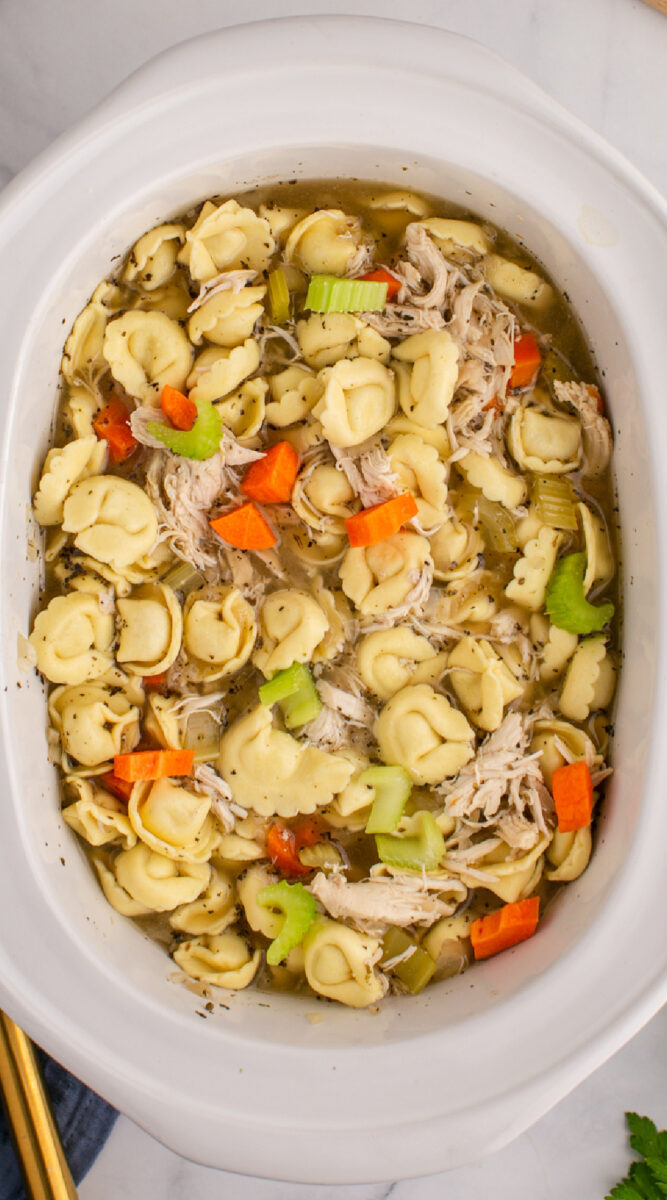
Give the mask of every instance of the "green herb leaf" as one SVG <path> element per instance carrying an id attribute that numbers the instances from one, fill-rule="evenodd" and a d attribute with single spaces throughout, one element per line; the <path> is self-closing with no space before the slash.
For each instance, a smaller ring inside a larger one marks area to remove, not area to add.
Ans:
<path id="1" fill-rule="evenodd" d="M 649 1156 L 646 1160 L 646 1164 L 652 1173 L 654 1177 L 661 1196 L 667 1196 L 667 1163 L 666 1159 Z"/>
<path id="2" fill-rule="evenodd" d="M 608 1194 L 605 1200 L 664 1200 L 667 1196 L 667 1131 L 658 1131 L 654 1123 L 650 1119 L 631 1112 L 626 1112 L 626 1119 L 630 1133 L 630 1144 L 635 1151 L 643 1156 L 645 1161 L 637 1160 L 632 1163 L 626 1177 L 617 1184 Z"/>
<path id="3" fill-rule="evenodd" d="M 628 1179 L 645 1200 L 663 1200 L 664 1194 L 656 1183 L 654 1176 L 649 1166 L 644 1162 L 637 1161 L 632 1164 L 628 1173 Z"/>
<path id="4" fill-rule="evenodd" d="M 661 1157 L 660 1138 L 655 1124 L 647 1117 L 631 1112 L 626 1112 L 626 1119 L 630 1134 L 630 1145 L 634 1150 L 645 1158 L 650 1157 Z"/>

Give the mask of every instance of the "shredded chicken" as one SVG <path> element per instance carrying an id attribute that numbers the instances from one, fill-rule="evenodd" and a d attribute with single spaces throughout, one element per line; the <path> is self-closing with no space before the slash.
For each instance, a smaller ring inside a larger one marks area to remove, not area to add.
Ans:
<path id="1" fill-rule="evenodd" d="M 412 625 L 415 618 L 419 618 L 428 599 L 433 580 L 433 560 L 428 560 L 420 571 L 411 571 L 408 575 L 408 579 L 412 586 L 403 603 L 393 608 L 388 609 L 373 620 L 361 622 L 364 633 L 387 628 L 408 619 Z"/>
<path id="2" fill-rule="evenodd" d="M 145 405 L 140 405 L 130 415 L 130 428 L 135 439 L 141 444 L 154 449 L 165 451 L 164 443 L 147 431 L 147 425 L 152 422 L 164 423 L 164 413 L 162 409 Z"/>
<path id="3" fill-rule="evenodd" d="M 248 814 L 247 810 L 233 800 L 231 791 L 228 785 L 209 764 L 198 764 L 194 770 L 193 788 L 196 792 L 208 796 L 211 800 L 211 810 L 218 819 L 226 832 L 232 832 L 237 819 L 245 819 Z"/>
<path id="4" fill-rule="evenodd" d="M 436 895 L 431 895 L 421 876 L 404 876 L 392 879 L 374 877 L 355 883 L 348 882 L 341 873 L 335 872 L 327 876 L 319 871 L 308 888 L 332 917 L 350 920 L 359 930 L 380 934 L 390 926 L 429 926 L 442 917 L 451 915 L 462 898 L 445 900 Z M 456 892 L 457 881 L 451 880 L 453 887 Z"/>
<path id="5" fill-rule="evenodd" d="M 369 242 L 362 242 L 357 249 L 348 262 L 345 273 L 347 277 L 353 278 L 371 270 L 374 265 L 374 257 L 375 247 L 373 243 Z"/>
<path id="6" fill-rule="evenodd" d="M 367 312 L 360 314 L 363 320 L 383 336 L 388 338 L 401 337 L 426 331 L 432 329 L 442 329 L 445 325 L 445 319 L 438 308 L 421 308 L 409 303 L 392 303 L 387 305 L 382 313 L 374 312 Z"/>
<path id="7" fill-rule="evenodd" d="M 410 264 L 419 272 L 419 286 L 415 282 L 414 272 L 402 273 L 411 295 L 412 304 L 420 308 L 442 308 L 445 302 L 448 280 L 448 266 L 444 257 L 429 235 L 426 229 L 416 221 L 407 226 L 405 234 L 405 247 Z M 397 269 L 397 274 L 402 275 L 400 265 Z"/>
<path id="8" fill-rule="evenodd" d="M 318 682 L 318 691 L 324 704 L 333 709 L 352 723 L 365 727 L 369 727 L 373 724 L 376 714 L 374 708 L 359 696 L 344 690 L 321 678 Z"/>
<path id="9" fill-rule="evenodd" d="M 218 552 L 219 543 L 209 526 L 209 514 L 218 496 L 229 491 L 229 478 L 225 465 L 225 457 L 222 451 L 205 460 L 193 460 L 162 452 L 155 454 L 146 472 L 146 490 L 155 507 L 158 517 L 160 538 L 167 541 L 174 554 L 204 572 L 217 573 L 219 561 Z"/>
<path id="10" fill-rule="evenodd" d="M 345 450 L 332 445 L 331 450 L 339 468 L 343 471 L 351 486 L 359 497 L 364 507 L 368 507 L 396 496 L 402 490 L 398 476 L 392 470 L 391 465 L 386 453 L 379 443 L 374 443 L 369 446 L 365 444 Z"/>
<path id="11" fill-rule="evenodd" d="M 350 731 L 346 719 L 340 712 L 324 703 L 317 717 L 302 728 L 301 733 L 307 740 L 321 749 L 328 751 L 336 751 L 351 745 Z"/>
<path id="12" fill-rule="evenodd" d="M 597 389 L 589 389 L 586 384 L 571 382 L 566 383 L 556 382 L 553 387 L 558 401 L 575 409 L 580 419 L 582 427 L 584 458 L 584 475 L 595 476 L 601 474 L 607 466 L 611 455 L 613 441 L 610 423 L 598 410 Z"/>
<path id="13" fill-rule="evenodd" d="M 257 277 L 257 271 L 248 269 L 240 269 L 223 272 L 202 284 L 199 294 L 186 311 L 190 313 L 195 311 L 215 294 L 223 291 L 230 290 L 234 293 L 240 293 L 246 285 L 254 281 Z"/>

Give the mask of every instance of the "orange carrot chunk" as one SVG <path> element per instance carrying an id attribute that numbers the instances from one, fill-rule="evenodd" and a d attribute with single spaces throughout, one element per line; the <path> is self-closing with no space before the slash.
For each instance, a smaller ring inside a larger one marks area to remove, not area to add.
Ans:
<path id="1" fill-rule="evenodd" d="M 251 501 L 209 522 L 211 527 L 228 544 L 241 549 L 268 549 L 276 543 L 277 539 L 273 531 L 261 513 Z"/>
<path id="2" fill-rule="evenodd" d="M 406 492 L 389 500 L 362 510 L 358 513 L 346 519 L 345 523 L 350 546 L 355 547 L 373 545 L 391 536 L 399 530 L 403 524 L 417 514 L 417 505 L 411 493 Z"/>
<path id="3" fill-rule="evenodd" d="M 109 771 L 98 777 L 100 784 L 115 797 L 127 803 L 131 795 L 133 784 L 118 777 L 113 771 Z"/>
<path id="4" fill-rule="evenodd" d="M 480 959 L 492 956 L 519 943 L 533 935 L 537 927 L 539 915 L 539 897 L 530 897 L 529 899 L 507 904 L 497 911 L 472 922 L 470 929 L 470 935 L 475 958 Z"/>
<path id="5" fill-rule="evenodd" d="M 590 771 L 585 761 L 576 761 L 554 769 L 552 780 L 552 792 L 557 815 L 559 832 L 572 832 L 590 825 L 593 807 L 593 786 Z"/>
<path id="6" fill-rule="evenodd" d="M 387 269 L 380 267 L 361 276 L 359 278 L 365 281 L 383 283 L 387 283 L 387 300 L 391 299 L 400 291 L 401 283 Z"/>
<path id="7" fill-rule="evenodd" d="M 535 335 L 531 332 L 520 334 L 514 341 L 514 362 L 509 379 L 509 388 L 518 388 L 525 387 L 532 383 L 541 365 L 541 355 Z"/>
<path id="8" fill-rule="evenodd" d="M 196 404 L 185 395 L 170 385 L 164 385 L 161 392 L 161 406 L 162 410 L 175 429 L 186 431 L 191 430 L 197 418 L 198 412 Z"/>
<path id="9" fill-rule="evenodd" d="M 118 397 L 113 397 L 105 407 L 101 409 L 93 421 L 93 427 L 98 439 L 107 441 L 110 458 L 115 463 L 120 463 L 129 457 L 136 448 L 138 444 L 131 431 L 129 420 L 129 413 L 124 403 Z"/>
<path id="10" fill-rule="evenodd" d="M 167 676 L 167 672 L 166 671 L 153 675 L 148 675 L 143 677 L 142 680 L 143 687 L 148 690 L 162 688 L 166 682 Z"/>
<path id="11" fill-rule="evenodd" d="M 194 750 L 183 750 L 165 749 L 163 750 L 148 750 L 116 755 L 113 761 L 113 772 L 119 779 L 130 782 L 155 780 L 166 777 L 191 775 L 194 761 Z"/>
<path id="12" fill-rule="evenodd" d="M 289 503 L 299 467 L 299 455 L 289 442 L 283 441 L 276 444 L 260 459 L 253 462 L 247 471 L 241 486 L 241 491 L 251 499 L 261 503 Z"/>

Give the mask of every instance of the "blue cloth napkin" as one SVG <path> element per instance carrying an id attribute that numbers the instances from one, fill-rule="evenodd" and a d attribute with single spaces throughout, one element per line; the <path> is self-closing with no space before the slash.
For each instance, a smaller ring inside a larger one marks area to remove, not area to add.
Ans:
<path id="1" fill-rule="evenodd" d="M 76 1184 L 82 1180 L 95 1160 L 111 1131 L 118 1115 L 117 1111 L 38 1048 L 47 1088 L 51 1100 L 69 1168 Z M 10 1135 L 0 1105 L 0 1200 L 26 1200 L 21 1174 L 15 1157 Z"/>

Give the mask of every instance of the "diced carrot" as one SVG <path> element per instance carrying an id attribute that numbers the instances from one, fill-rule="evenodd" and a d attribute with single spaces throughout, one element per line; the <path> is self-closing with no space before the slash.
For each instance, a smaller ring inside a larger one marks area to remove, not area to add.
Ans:
<path id="1" fill-rule="evenodd" d="M 519 388 L 527 386 L 532 383 L 540 367 L 542 359 L 535 335 L 531 331 L 518 336 L 514 341 L 514 362 L 509 379 L 509 388 Z"/>
<path id="2" fill-rule="evenodd" d="M 105 407 L 101 409 L 93 421 L 93 427 L 99 440 L 105 439 L 108 443 L 109 455 L 114 463 L 122 462 L 130 456 L 136 448 L 138 444 L 131 431 L 129 420 L 129 413 L 123 402 L 118 397 L 113 397 Z"/>
<path id="3" fill-rule="evenodd" d="M 113 771 L 109 771 L 98 777 L 99 783 L 109 792 L 117 798 L 125 802 L 129 801 L 131 795 L 133 784 L 117 776 Z"/>
<path id="4" fill-rule="evenodd" d="M 209 522 L 211 527 L 228 544 L 241 549 L 268 549 L 276 543 L 277 539 L 273 531 L 261 513 L 251 501 Z"/>
<path id="5" fill-rule="evenodd" d="M 355 547 L 373 545 L 391 536 L 399 530 L 403 524 L 416 515 L 418 511 L 416 501 L 409 491 L 389 500 L 362 510 L 358 513 L 346 519 L 345 523 L 350 546 Z"/>
<path id="6" fill-rule="evenodd" d="M 194 750 L 161 749 L 140 751 L 115 756 L 113 770 L 118 778 L 130 782 L 154 780 L 172 776 L 186 776 L 192 773 L 194 758 Z"/>
<path id="7" fill-rule="evenodd" d="M 282 823 L 276 822 L 269 827 L 266 838 L 267 853 L 273 864 L 282 874 L 296 876 L 308 874 L 309 869 L 299 861 L 297 842 L 294 832 Z"/>
<path id="8" fill-rule="evenodd" d="M 497 911 L 473 921 L 470 928 L 470 935 L 475 958 L 480 959 L 492 956 L 519 943 L 533 935 L 537 927 L 539 916 L 539 896 L 504 905 Z"/>
<path id="9" fill-rule="evenodd" d="M 167 672 L 165 671 L 154 675 L 144 676 L 142 680 L 143 687 L 148 690 L 156 690 L 164 686 L 167 678 Z"/>
<path id="10" fill-rule="evenodd" d="M 391 299 L 401 290 L 401 283 L 387 269 L 380 267 L 361 276 L 359 278 L 365 281 L 387 283 L 387 300 Z"/>
<path id="11" fill-rule="evenodd" d="M 552 792 L 557 815 L 559 832 L 571 832 L 590 825 L 593 807 L 593 786 L 590 771 L 585 761 L 576 761 L 556 768 L 553 772 L 552 781 Z"/>
<path id="12" fill-rule="evenodd" d="M 164 413 L 174 428 L 185 431 L 191 430 L 196 420 L 198 413 L 196 404 L 188 397 L 170 385 L 164 385 L 161 392 L 161 406 Z"/>
<path id="13" fill-rule="evenodd" d="M 264 456 L 251 464 L 241 485 L 241 491 L 251 499 L 261 503 L 280 503 L 289 502 L 299 468 L 299 456 L 293 446 L 287 441 L 281 441 L 270 448 Z"/>

